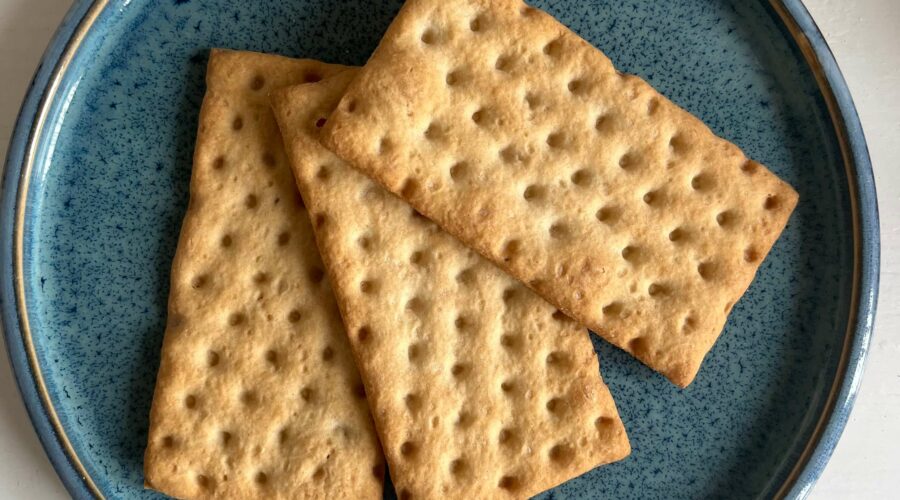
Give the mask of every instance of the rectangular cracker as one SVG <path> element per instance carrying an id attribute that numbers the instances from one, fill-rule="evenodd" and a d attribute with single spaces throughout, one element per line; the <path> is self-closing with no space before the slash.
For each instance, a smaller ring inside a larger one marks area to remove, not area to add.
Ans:
<path id="1" fill-rule="evenodd" d="M 642 79 L 617 72 L 607 57 L 550 16 L 517 0 L 408 0 L 373 55 L 350 88 L 322 135 L 325 145 L 574 318 L 684 388 L 693 380 L 703 359 L 719 335 L 733 305 L 744 293 L 797 203 L 797 192 L 761 165 L 746 158 L 736 146 L 714 135 L 705 125 L 655 91 Z"/>
<path id="2" fill-rule="evenodd" d="M 599 373 L 598 360 L 585 330 L 362 174 L 352 169 L 319 144 L 317 136 L 326 117 L 332 112 L 353 75 L 348 71 L 313 84 L 301 85 L 273 94 L 273 105 L 300 189 L 311 215 L 317 241 L 334 289 L 373 413 L 393 481 L 401 498 L 526 498 L 603 464 L 618 460 L 630 454 L 630 445 L 612 398 Z"/>
<path id="3" fill-rule="evenodd" d="M 382 498 L 383 458 L 331 288 L 323 270 L 307 215 L 296 188 L 267 98 L 271 89 L 313 80 L 342 71 L 343 67 L 256 53 L 213 50 L 209 59 L 206 93 L 201 110 L 191 183 L 191 195 L 172 268 L 168 318 L 152 409 L 144 465 L 145 485 L 178 498 Z"/>

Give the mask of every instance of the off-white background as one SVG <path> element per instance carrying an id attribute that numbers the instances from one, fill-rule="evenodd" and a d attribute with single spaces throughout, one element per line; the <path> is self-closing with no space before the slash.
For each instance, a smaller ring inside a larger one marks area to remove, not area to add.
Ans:
<path id="1" fill-rule="evenodd" d="M 900 209 L 900 41 L 900 0 L 806 0 L 806 4 L 828 40 L 849 84 L 862 120 L 874 165 L 881 214 L 882 250 L 881 292 L 875 332 L 865 376 L 856 405 L 842 439 L 812 494 L 813 499 L 894 498 L 900 496 L 900 326 Z M 0 159 L 4 157 L 18 108 L 41 54 L 70 4 L 70 0 L 0 0 Z M 0 498 L 65 499 L 66 493 L 44 453 L 29 421 L 12 376 L 7 356 L 0 356 Z"/>

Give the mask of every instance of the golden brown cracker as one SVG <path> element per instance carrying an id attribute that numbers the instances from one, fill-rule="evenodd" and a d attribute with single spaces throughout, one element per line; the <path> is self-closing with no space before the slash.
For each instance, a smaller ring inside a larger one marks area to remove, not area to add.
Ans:
<path id="1" fill-rule="evenodd" d="M 172 267 L 168 320 L 150 419 L 150 429 L 144 465 L 146 486 L 180 498 L 382 498 L 383 458 L 335 301 L 313 239 L 312 230 L 292 177 L 267 96 L 275 88 L 314 80 L 342 71 L 343 67 L 254 53 L 216 50 L 211 53 L 195 151 L 190 200 Z"/>
<path id="2" fill-rule="evenodd" d="M 659 94 L 640 78 L 618 73 L 607 57 L 550 16 L 517 0 L 408 0 L 325 128 L 324 144 L 575 319 L 683 387 L 693 380 L 703 359 L 720 334 L 732 306 L 744 293 L 797 203 L 797 192 L 761 165 L 746 158 L 736 146 L 714 135 L 703 123 Z"/>

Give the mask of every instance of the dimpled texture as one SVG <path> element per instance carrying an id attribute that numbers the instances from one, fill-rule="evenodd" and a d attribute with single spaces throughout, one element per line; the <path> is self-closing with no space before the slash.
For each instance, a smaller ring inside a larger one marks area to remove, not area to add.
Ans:
<path id="1" fill-rule="evenodd" d="M 718 337 L 735 302 L 743 295 L 797 203 L 797 193 L 763 166 L 747 158 L 736 146 L 715 136 L 703 123 L 665 98 L 639 78 L 618 73 L 606 56 L 547 14 L 515 0 L 409 0 L 402 9 L 369 62 L 350 87 L 322 136 L 327 146 L 565 312 L 684 388 L 694 379 L 704 357 Z"/>
<path id="2" fill-rule="evenodd" d="M 853 313 L 854 215 L 848 176 L 826 103 L 804 56 L 767 2 L 674 0 L 663 2 L 640 0 L 534 0 L 534 5 L 545 9 L 610 56 L 618 68 L 641 77 L 793 185 L 803 199 L 750 287 L 729 316 L 727 325 L 688 390 L 681 390 L 596 335 L 592 339 L 633 448 L 628 459 L 595 469 L 539 498 L 699 498 L 770 497 L 777 492 L 829 408 L 827 403 Z M 24 216 L 22 277 L 37 362 L 63 428 L 90 477 L 107 498 L 160 499 L 164 496 L 143 488 L 142 456 L 147 442 L 148 417 L 164 331 L 171 265 L 186 204 L 209 46 L 230 47 L 362 65 L 371 55 L 402 2 L 229 0 L 143 2 L 110 0 L 76 55 L 56 95 L 59 106 L 48 115 L 30 181 Z M 11 350 L 19 340 L 7 338 Z"/>
<path id="3" fill-rule="evenodd" d="M 266 98 L 273 88 L 317 79 L 343 69 L 337 66 L 247 52 L 212 51 L 207 73 L 207 90 L 200 116 L 189 205 L 172 267 L 168 320 L 152 407 L 145 463 L 146 486 L 180 498 L 329 498 L 343 494 L 355 498 L 381 498 L 384 462 L 338 312 Z"/>
<path id="4" fill-rule="evenodd" d="M 603 382 L 587 331 L 362 174 L 352 169 L 318 143 L 318 134 L 353 75 L 349 71 L 317 83 L 293 87 L 273 95 L 274 106 L 300 189 L 308 206 L 324 261 L 331 277 L 399 498 L 522 498 L 534 495 L 602 464 L 621 459 L 630 453 L 630 445 L 609 391 Z"/>

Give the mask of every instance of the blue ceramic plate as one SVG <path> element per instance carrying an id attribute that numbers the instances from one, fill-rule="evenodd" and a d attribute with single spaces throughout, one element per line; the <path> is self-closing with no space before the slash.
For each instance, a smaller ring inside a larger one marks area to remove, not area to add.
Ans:
<path id="1" fill-rule="evenodd" d="M 142 460 L 149 408 L 163 332 L 169 268 L 186 202 L 197 117 L 209 47 L 228 47 L 363 64 L 399 6 L 399 1 L 282 0 L 77 1 L 50 46 L 23 107 L 11 147 L 2 188 L 2 312 L 7 344 L 21 391 L 40 438 L 67 488 L 76 497 L 154 497 L 142 488 Z M 800 205 L 690 388 L 680 390 L 618 350 L 597 341 L 602 366 L 632 440 L 633 454 L 626 460 L 591 472 L 545 495 L 570 498 L 731 497 L 804 496 L 821 472 L 843 428 L 859 384 L 873 319 L 879 266 L 878 222 L 872 173 L 860 124 L 845 84 L 817 28 L 798 0 L 561 1 L 536 1 L 606 53 L 623 70 L 637 74 L 773 170 L 800 191 Z"/>

